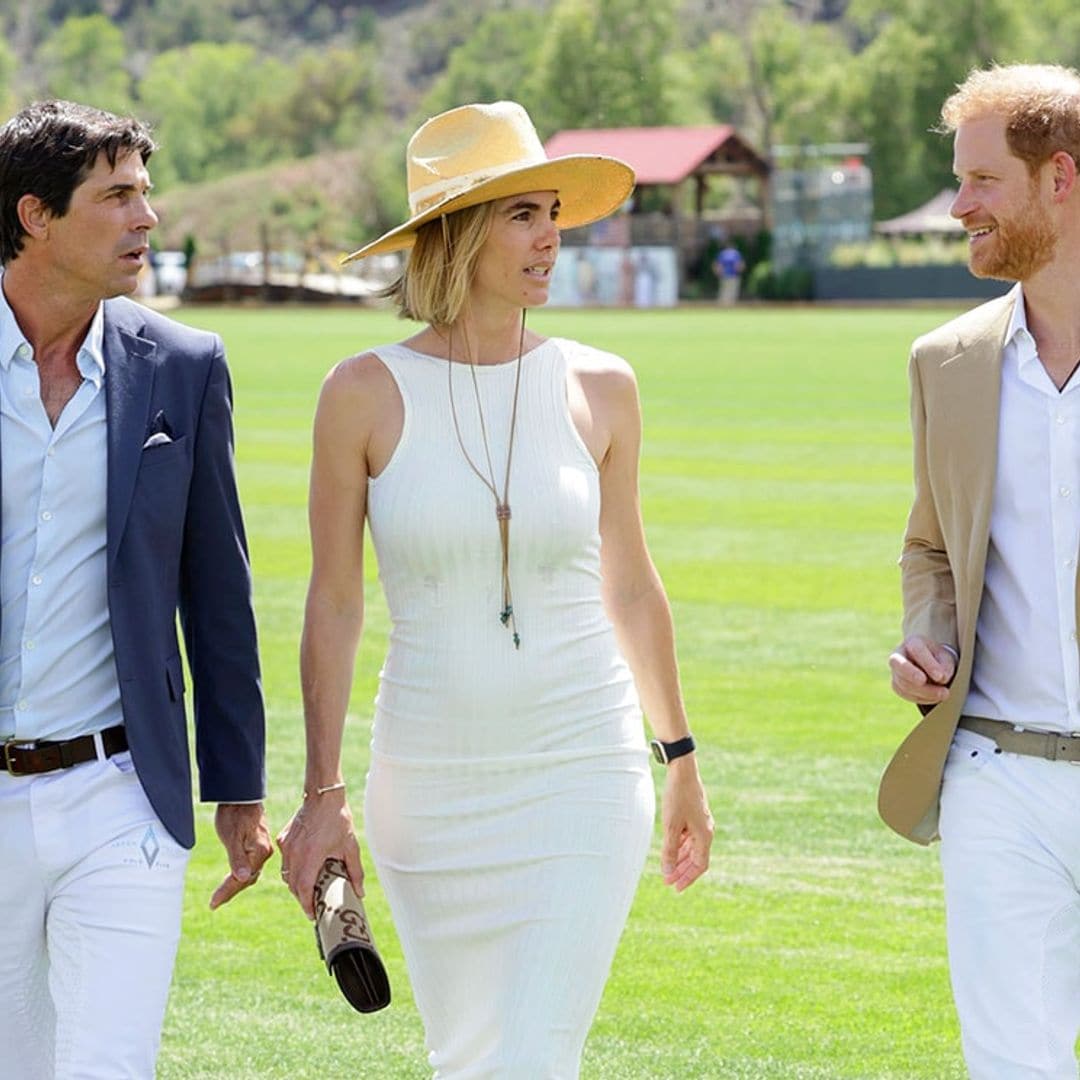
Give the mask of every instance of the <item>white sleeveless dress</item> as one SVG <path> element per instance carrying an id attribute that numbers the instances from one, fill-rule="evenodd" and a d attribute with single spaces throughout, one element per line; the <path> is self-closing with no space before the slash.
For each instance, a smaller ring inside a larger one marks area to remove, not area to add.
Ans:
<path id="1" fill-rule="evenodd" d="M 655 799 L 636 690 L 600 601 L 598 469 L 569 417 L 566 383 L 568 357 L 583 345 L 551 338 L 524 356 L 511 478 L 510 571 L 520 650 L 501 621 L 501 556 L 493 496 L 469 468 L 458 443 L 449 407 L 447 362 L 395 344 L 373 350 L 395 378 L 405 407 L 402 437 L 387 467 L 369 483 L 368 516 L 391 621 L 389 650 L 380 677 L 365 800 L 366 836 L 399 934 L 437 1080 L 570 1080 L 578 1076 L 580 1056 L 650 845 Z M 477 367 L 483 415 L 499 488 L 505 466 L 516 364 Z M 486 468 L 472 376 L 465 363 L 452 365 L 459 429 L 474 461 Z"/>

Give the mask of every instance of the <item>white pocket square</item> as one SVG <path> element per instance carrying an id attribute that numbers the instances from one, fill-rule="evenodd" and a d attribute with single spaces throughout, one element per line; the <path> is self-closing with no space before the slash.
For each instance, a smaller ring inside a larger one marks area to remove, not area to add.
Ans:
<path id="1" fill-rule="evenodd" d="M 147 439 L 143 446 L 144 450 L 157 446 L 167 444 L 173 441 L 167 433 L 163 432 L 156 432 Z"/>

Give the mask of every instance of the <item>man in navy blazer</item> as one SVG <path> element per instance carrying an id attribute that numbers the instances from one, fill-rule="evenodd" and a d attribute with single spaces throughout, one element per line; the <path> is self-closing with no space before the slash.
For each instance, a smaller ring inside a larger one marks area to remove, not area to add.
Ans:
<path id="1" fill-rule="evenodd" d="M 6 1077 L 152 1077 L 179 931 L 184 872 L 194 835 L 183 672 L 176 630 L 178 612 L 193 681 L 196 752 L 201 799 L 218 803 L 215 823 L 231 868 L 210 901 L 215 908 L 254 882 L 272 850 L 264 813 L 264 723 L 248 560 L 233 468 L 230 384 L 220 338 L 172 322 L 129 301 L 149 252 L 147 238 L 157 219 L 148 201 L 151 136 L 139 122 L 62 101 L 29 106 L 0 129 L 0 622 L 0 1037 Z"/>

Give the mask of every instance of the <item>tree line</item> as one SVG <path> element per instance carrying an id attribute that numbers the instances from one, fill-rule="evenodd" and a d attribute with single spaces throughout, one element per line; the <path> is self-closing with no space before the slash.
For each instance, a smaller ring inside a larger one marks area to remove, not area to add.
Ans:
<path id="1" fill-rule="evenodd" d="M 33 97 L 61 96 L 140 116 L 153 124 L 161 149 L 153 165 L 158 190 L 204 182 L 274 162 L 348 148 L 363 148 L 358 163 L 377 208 L 352 225 L 355 240 L 392 222 L 402 209 L 401 157 L 405 139 L 422 118 L 466 101 L 514 98 L 529 108 L 543 136 L 566 127 L 731 123 L 764 153 L 774 144 L 868 141 L 878 218 L 916 206 L 951 181 L 950 146 L 932 131 L 941 101 L 973 66 L 1018 60 L 1080 64 L 1080 6 L 1073 0 L 716 0 L 454 0 L 369 3 L 251 0 L 244 3 L 215 0 L 0 0 L 0 109 L 7 115 Z"/>

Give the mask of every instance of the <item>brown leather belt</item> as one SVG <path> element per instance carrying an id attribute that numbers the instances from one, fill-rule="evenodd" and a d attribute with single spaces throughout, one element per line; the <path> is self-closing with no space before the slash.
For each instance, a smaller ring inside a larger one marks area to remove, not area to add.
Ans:
<path id="1" fill-rule="evenodd" d="M 1018 730 L 1014 724 L 1005 721 L 969 716 L 961 716 L 958 727 L 986 736 L 994 740 L 1002 751 L 1041 758 L 1051 761 L 1064 761 L 1074 764 L 1080 764 L 1080 734 L 1052 733 L 1028 730 Z"/>
<path id="2" fill-rule="evenodd" d="M 57 741 L 37 741 L 12 738 L 2 743 L 2 757 L 0 769 L 14 775 L 26 775 L 43 773 L 71 767 L 98 758 L 94 734 L 89 734 L 67 740 Z M 128 745 L 124 725 L 116 725 L 99 732 L 105 757 L 110 757 L 127 749 Z"/>

